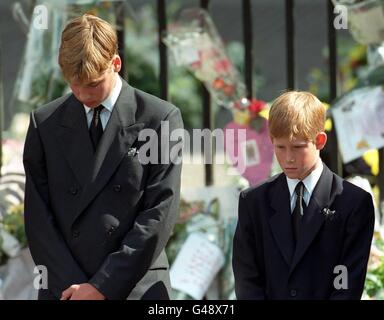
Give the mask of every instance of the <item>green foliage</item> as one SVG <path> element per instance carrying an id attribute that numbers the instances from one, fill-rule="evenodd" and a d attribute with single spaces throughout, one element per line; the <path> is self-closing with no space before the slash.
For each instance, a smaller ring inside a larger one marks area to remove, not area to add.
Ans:
<path id="1" fill-rule="evenodd" d="M 338 42 L 338 61 L 337 78 L 339 91 L 341 94 L 351 90 L 356 86 L 363 70 L 367 63 L 366 50 L 366 46 L 357 43 L 349 38 L 347 39 L 341 38 Z M 330 103 L 329 98 L 329 75 L 328 70 L 324 71 L 319 68 L 315 68 L 310 71 L 308 78 L 309 84 L 308 90 L 317 96 L 321 101 Z M 324 56 L 328 65 L 329 51 L 324 48 Z"/>
<path id="2" fill-rule="evenodd" d="M 365 291 L 368 296 L 375 299 L 379 299 L 384 300 L 384 254 L 383 254 L 376 263 L 372 266 L 368 266 L 368 269 L 365 282 Z M 383 239 L 374 237 L 373 243 L 376 248 L 379 252 L 384 253 L 384 241 Z"/>
<path id="3" fill-rule="evenodd" d="M 367 274 L 365 282 L 365 290 L 369 297 L 377 297 L 379 294 L 383 300 L 384 296 L 384 292 L 382 292 L 384 289 L 384 258 L 382 258 L 380 264 L 375 268 L 368 271 Z"/>
<path id="4" fill-rule="evenodd" d="M 200 82 L 184 69 L 175 67 L 177 68 L 171 69 L 170 73 L 169 92 L 170 101 L 178 107 L 181 111 L 183 118 L 185 128 L 189 129 L 194 128 L 202 128 L 203 109 L 202 98 L 201 94 L 202 86 Z"/>
<path id="5" fill-rule="evenodd" d="M 27 241 L 24 228 L 23 203 L 19 205 L 16 205 L 10 208 L 8 214 L 5 215 L 1 223 L 3 224 L 5 230 L 13 236 L 18 240 L 22 248 L 27 246 Z"/>
<path id="6" fill-rule="evenodd" d="M 14 205 L 8 208 L 6 213 L 0 220 L 0 229 L 8 233 L 16 239 L 20 245 L 21 248 L 27 247 L 27 241 L 24 226 L 23 203 L 18 205 Z M 5 264 L 8 258 L 7 253 L 3 251 L 3 246 L 4 240 L 0 234 L 0 265 Z"/>
<path id="7" fill-rule="evenodd" d="M 1 249 L 0 251 L 0 266 L 6 262 L 6 256 L 2 251 Z M 1 236 L 0 237 L 0 248 L 2 248 L 3 244 L 3 240 Z"/>
<path id="8" fill-rule="evenodd" d="M 127 18 L 125 22 L 125 28 L 126 32 L 125 41 L 125 61 L 126 73 L 125 77 L 131 85 L 139 89 L 160 97 L 159 67 L 157 21 L 154 8 L 149 5 L 145 5 L 138 10 L 135 19 Z M 174 65 L 171 57 L 169 60 L 169 100 L 181 110 L 185 128 L 197 128 L 201 127 L 202 120 L 202 103 L 200 95 L 200 91 L 201 85 L 194 77 L 183 68 Z M 177 10 L 173 7 L 172 11 Z"/>

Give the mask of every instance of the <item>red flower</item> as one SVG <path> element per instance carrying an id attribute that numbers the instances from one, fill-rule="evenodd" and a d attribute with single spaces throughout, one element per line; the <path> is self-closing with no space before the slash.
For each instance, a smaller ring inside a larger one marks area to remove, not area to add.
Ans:
<path id="1" fill-rule="evenodd" d="M 252 116 L 256 116 L 262 109 L 264 109 L 266 102 L 265 102 L 261 100 L 252 99 L 250 104 L 248 108 Z"/>
<path id="2" fill-rule="evenodd" d="M 226 84 L 224 80 L 220 78 L 216 78 L 213 82 L 213 88 L 216 89 L 222 89 Z"/>
<path id="3" fill-rule="evenodd" d="M 223 89 L 223 90 L 225 94 L 225 95 L 229 96 L 233 95 L 235 91 L 235 87 L 232 85 L 228 85 L 227 83 Z"/>

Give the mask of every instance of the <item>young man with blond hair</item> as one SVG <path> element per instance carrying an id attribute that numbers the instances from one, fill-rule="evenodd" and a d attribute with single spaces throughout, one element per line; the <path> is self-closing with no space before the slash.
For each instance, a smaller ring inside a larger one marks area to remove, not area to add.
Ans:
<path id="1" fill-rule="evenodd" d="M 112 26 L 98 17 L 86 14 L 69 22 L 63 31 L 59 56 L 59 64 L 72 92 L 32 112 L 24 150 L 24 165 L 26 174 L 25 227 L 31 254 L 36 264 L 46 267 L 48 274 L 48 288 L 39 288 L 39 299 L 87 300 L 94 299 L 169 299 L 170 286 L 168 261 L 164 251 L 178 214 L 181 165 L 170 161 L 166 163 L 156 161 L 144 164 L 139 159 L 140 147 L 146 142 L 137 138 L 142 129 L 148 129 L 165 139 L 169 138 L 163 133 L 161 121 L 168 122 L 170 132 L 183 126 L 179 110 L 169 103 L 129 86 L 118 74 L 122 63 L 118 53 L 116 32 Z M 160 154 L 181 145 L 181 141 L 169 141 L 168 149 L 164 151 L 162 144 L 153 146 Z"/>
<path id="2" fill-rule="evenodd" d="M 360 299 L 362 295 L 374 224 L 374 212 L 372 199 L 369 193 L 347 182 L 329 170 L 321 160 L 320 153 L 327 141 L 327 136 L 324 131 L 325 119 L 325 108 L 315 96 L 308 92 L 290 91 L 279 96 L 271 106 L 269 117 L 269 131 L 275 150 L 276 157 L 283 172 L 258 186 L 247 189 L 241 193 L 239 201 L 239 218 L 234 238 L 233 261 L 236 294 L 238 299 Z"/>

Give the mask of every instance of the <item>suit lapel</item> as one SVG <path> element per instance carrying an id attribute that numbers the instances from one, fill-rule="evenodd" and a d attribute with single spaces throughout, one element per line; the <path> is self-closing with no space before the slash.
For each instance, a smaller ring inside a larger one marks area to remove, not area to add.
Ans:
<path id="1" fill-rule="evenodd" d="M 135 123 L 135 115 L 137 106 L 133 87 L 132 89 L 124 80 L 122 89 L 103 134 L 96 151 L 91 173 L 88 178 L 81 196 L 78 208 L 75 214 L 73 221 L 82 213 L 95 197 L 100 192 L 114 172 L 126 154 L 129 149 L 138 137 L 140 130 L 144 127 L 144 123 Z"/>
<path id="2" fill-rule="evenodd" d="M 290 266 L 294 250 L 293 235 L 290 212 L 290 198 L 289 191 L 285 176 L 283 173 L 277 179 L 276 183 L 273 188 L 270 192 L 270 201 L 273 211 L 272 215 L 269 218 L 269 222 L 273 235 L 282 254 L 288 266 Z"/>
<path id="3" fill-rule="evenodd" d="M 58 144 L 62 151 L 62 152 L 80 185 L 84 186 L 88 178 L 93 160 L 93 149 L 89 135 L 88 130 L 86 117 L 83 106 L 73 95 L 68 98 L 61 121 L 55 133 L 58 140 Z"/>
<path id="4" fill-rule="evenodd" d="M 303 217 L 297 242 L 295 251 L 290 270 L 290 274 L 292 272 L 307 250 L 322 226 L 325 220 L 324 216 L 322 213 L 322 209 L 331 205 L 335 197 L 341 192 L 342 188 L 341 179 L 336 179 L 331 171 L 323 163 L 323 171 L 317 184 L 313 192 L 308 206 Z"/>

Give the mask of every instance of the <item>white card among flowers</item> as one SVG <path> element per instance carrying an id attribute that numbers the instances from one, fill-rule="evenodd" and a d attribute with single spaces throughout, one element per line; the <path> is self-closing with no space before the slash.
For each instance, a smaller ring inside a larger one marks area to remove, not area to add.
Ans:
<path id="1" fill-rule="evenodd" d="M 382 0 L 365 0 L 348 7 L 349 28 L 352 35 L 354 36 L 355 40 L 365 45 L 373 44 L 377 44 L 381 43 L 384 39 L 384 15 L 383 4 Z"/>
<path id="2" fill-rule="evenodd" d="M 171 287 L 186 293 L 197 300 L 201 300 L 218 272 L 224 266 L 225 258 L 220 248 L 208 240 L 204 234 L 196 232 L 190 234 L 183 245 L 172 266 L 170 271 Z"/>
<path id="3" fill-rule="evenodd" d="M 384 147 L 384 93 L 381 86 L 367 87 L 357 89 L 347 94 L 334 104 L 331 110 L 333 115 L 338 141 L 340 141 L 339 146 L 344 163 L 347 163 L 360 157 L 368 150 L 380 148 Z"/>

